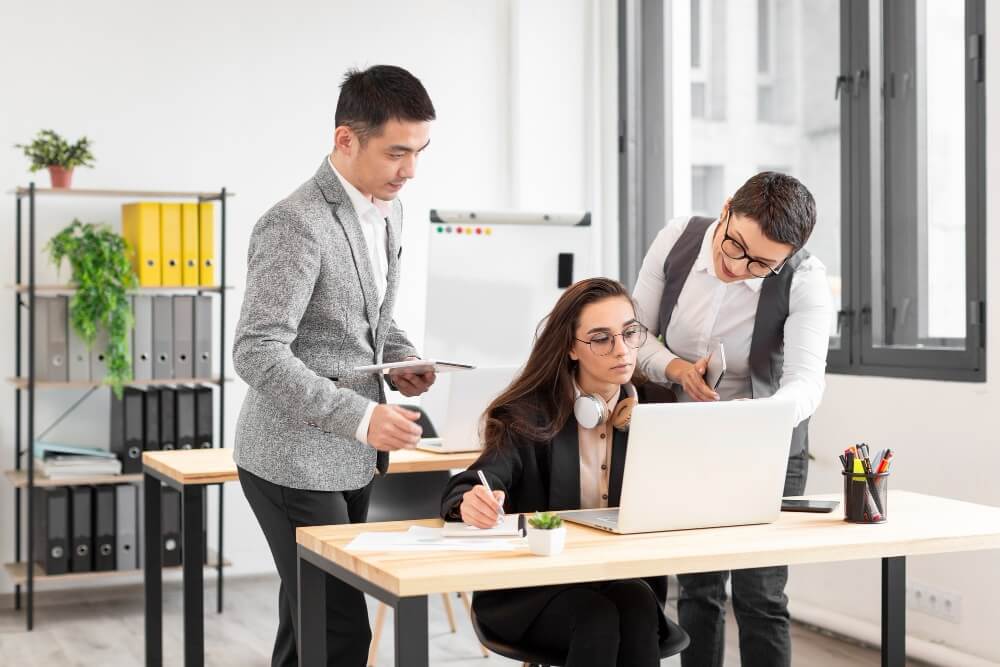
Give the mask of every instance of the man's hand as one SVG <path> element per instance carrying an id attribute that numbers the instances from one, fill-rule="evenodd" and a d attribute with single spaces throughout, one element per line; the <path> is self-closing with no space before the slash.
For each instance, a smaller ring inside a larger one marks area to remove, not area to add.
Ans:
<path id="1" fill-rule="evenodd" d="M 379 404 L 374 409 L 369 424 L 367 436 L 368 443 L 374 448 L 381 451 L 388 451 L 416 447 L 422 434 L 422 429 L 416 422 L 420 416 L 418 412 L 411 411 L 395 405 Z"/>
<path id="2" fill-rule="evenodd" d="M 693 364 L 682 359 L 675 359 L 668 364 L 666 370 L 667 377 L 673 382 L 682 385 L 684 392 L 694 401 L 703 402 L 718 401 L 720 397 L 704 380 L 708 361 L 708 356 L 698 360 Z"/>
<path id="3" fill-rule="evenodd" d="M 423 373 L 403 372 L 391 374 L 391 378 L 397 389 L 401 394 L 407 397 L 417 396 L 427 391 L 434 383 L 436 379 L 436 373 L 432 370 Z M 420 357 L 415 357 L 411 356 L 406 359 L 417 359 Z"/>
<path id="4" fill-rule="evenodd" d="M 464 523 L 480 528 L 492 528 L 498 523 L 499 511 L 503 504 L 504 498 L 504 491 L 494 490 L 491 496 L 482 485 L 478 484 L 463 495 L 460 507 L 462 519 Z"/>

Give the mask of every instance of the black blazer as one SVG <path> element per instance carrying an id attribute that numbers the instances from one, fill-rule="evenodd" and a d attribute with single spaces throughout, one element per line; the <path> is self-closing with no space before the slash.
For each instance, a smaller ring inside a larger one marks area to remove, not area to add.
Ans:
<path id="1" fill-rule="evenodd" d="M 443 493 L 441 513 L 446 520 L 460 520 L 459 508 L 463 495 L 479 482 L 477 471 L 482 470 L 492 489 L 505 491 L 504 511 L 508 513 L 530 513 L 535 511 L 580 509 L 580 497 L 578 425 L 572 415 L 562 430 L 550 442 L 535 442 L 515 437 L 500 451 L 485 451 L 467 470 L 452 477 Z M 540 612 L 557 593 L 575 584 L 478 592 L 474 594 L 473 605 L 481 622 L 507 641 L 518 641 Z M 608 505 L 612 507 L 619 505 L 627 446 L 627 433 L 613 429 Z M 666 577 L 655 577 L 647 579 L 661 607 L 666 599 Z M 661 610 L 660 627 L 661 635 L 666 636 L 666 622 Z"/>

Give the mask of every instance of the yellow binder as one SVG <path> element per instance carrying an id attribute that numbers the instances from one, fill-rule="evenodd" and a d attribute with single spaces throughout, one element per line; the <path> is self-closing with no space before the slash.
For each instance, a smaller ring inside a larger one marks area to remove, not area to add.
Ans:
<path id="1" fill-rule="evenodd" d="M 151 202 L 139 202 L 122 205 L 122 234 L 129 246 L 129 256 L 134 270 L 138 277 L 140 286 L 159 286 L 163 283 L 161 278 L 160 227 L 160 204 Z"/>
<path id="2" fill-rule="evenodd" d="M 215 264 L 214 252 L 215 248 L 214 239 L 214 207 L 212 202 L 201 202 L 199 206 L 199 247 L 200 285 L 205 286 L 215 286 L 214 272 Z"/>
<path id="3" fill-rule="evenodd" d="M 183 203 L 181 207 L 181 246 L 182 282 L 184 286 L 197 286 L 199 282 L 199 232 L 198 205 L 194 203 Z"/>
<path id="4" fill-rule="evenodd" d="M 182 286 L 181 253 L 181 208 L 179 203 L 162 203 L 161 208 L 160 228 L 161 238 L 161 262 L 162 286 Z"/>

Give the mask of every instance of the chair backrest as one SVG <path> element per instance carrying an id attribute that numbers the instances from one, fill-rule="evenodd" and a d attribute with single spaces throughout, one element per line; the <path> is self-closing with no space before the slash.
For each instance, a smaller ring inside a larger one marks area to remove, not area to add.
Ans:
<path id="1" fill-rule="evenodd" d="M 444 488 L 450 478 L 448 470 L 418 473 L 395 473 L 378 477 L 374 480 L 369 507 L 368 518 L 369 522 L 437 518 L 440 516 L 441 499 Z M 405 405 L 401 407 L 421 413 L 418 422 L 422 428 L 424 437 L 437 437 L 437 433 L 427 414 L 418 406 Z"/>

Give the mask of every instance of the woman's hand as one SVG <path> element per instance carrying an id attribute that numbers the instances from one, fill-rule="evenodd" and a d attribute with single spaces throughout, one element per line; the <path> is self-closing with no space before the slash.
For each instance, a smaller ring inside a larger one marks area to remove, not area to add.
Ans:
<path id="1" fill-rule="evenodd" d="M 503 491 L 493 490 L 492 495 L 481 485 L 477 485 L 463 495 L 460 507 L 462 522 L 480 528 L 492 528 L 497 524 L 505 495 Z"/>
<path id="2" fill-rule="evenodd" d="M 703 357 L 692 364 L 682 359 L 675 359 L 667 365 L 666 374 L 671 381 L 681 385 L 684 391 L 692 400 L 700 402 L 718 401 L 720 397 L 704 380 L 708 361 L 708 357 Z"/>

